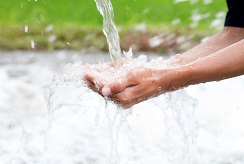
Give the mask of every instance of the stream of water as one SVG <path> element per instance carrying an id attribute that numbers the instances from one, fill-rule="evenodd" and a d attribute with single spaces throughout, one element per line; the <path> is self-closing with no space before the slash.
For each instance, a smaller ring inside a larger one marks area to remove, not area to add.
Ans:
<path id="1" fill-rule="evenodd" d="M 114 13 L 112 5 L 110 0 L 95 0 L 97 7 L 97 8 L 102 16 L 103 16 L 103 31 L 107 39 L 108 46 L 109 48 L 109 52 L 112 60 L 115 64 L 116 68 L 120 67 L 121 63 L 121 53 L 120 42 L 120 38 L 118 32 L 118 31 L 114 22 Z"/>

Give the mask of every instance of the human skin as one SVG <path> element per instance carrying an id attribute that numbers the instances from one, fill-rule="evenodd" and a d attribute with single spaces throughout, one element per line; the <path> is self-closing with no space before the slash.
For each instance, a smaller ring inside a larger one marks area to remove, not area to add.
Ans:
<path id="1" fill-rule="evenodd" d="M 225 26 L 221 31 L 214 35 L 209 38 L 206 42 L 202 43 L 183 53 L 179 55 L 174 55 L 176 56 L 172 57 L 172 64 L 180 64 L 180 65 L 184 64 L 197 60 L 198 58 L 205 57 L 213 53 L 226 47 L 243 39 L 244 39 L 244 28 L 240 28 L 236 27 Z"/>
<path id="2" fill-rule="evenodd" d="M 213 81 L 217 81 L 238 76 L 244 74 L 244 32 L 243 28 L 229 27 L 224 27 L 222 31 L 208 39 L 206 42 L 199 45 L 180 55 L 175 56 L 170 59 L 172 66 L 168 68 L 159 70 L 158 69 L 144 68 L 137 68 L 129 72 L 122 83 L 120 82 L 115 82 L 107 85 L 99 84 L 98 88 L 95 87 L 94 82 L 99 77 L 96 77 L 92 74 L 86 74 L 84 78 L 92 89 L 104 96 L 106 96 L 119 105 L 125 108 L 129 108 L 134 105 L 140 102 L 163 93 L 174 91 L 191 85 Z"/>

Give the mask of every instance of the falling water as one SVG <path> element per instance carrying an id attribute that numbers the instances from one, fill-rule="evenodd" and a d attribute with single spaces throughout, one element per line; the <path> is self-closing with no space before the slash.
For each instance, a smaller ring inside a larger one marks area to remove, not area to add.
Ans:
<path id="1" fill-rule="evenodd" d="M 111 0 L 95 0 L 97 7 L 100 13 L 103 17 L 103 31 L 107 39 L 107 44 L 108 42 L 110 56 L 115 65 L 117 69 L 120 65 L 121 63 L 121 56 L 120 39 L 119 34 L 114 22 L 114 13 L 112 5 L 110 1 Z"/>

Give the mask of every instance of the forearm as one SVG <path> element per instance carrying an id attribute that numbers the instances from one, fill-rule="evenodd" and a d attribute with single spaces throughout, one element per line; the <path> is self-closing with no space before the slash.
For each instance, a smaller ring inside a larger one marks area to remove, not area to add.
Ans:
<path id="1" fill-rule="evenodd" d="M 200 58 L 202 58 L 212 54 L 224 48 L 241 40 L 244 38 L 244 28 L 230 27 L 224 27 L 222 31 L 216 34 L 211 37 L 206 41 L 183 53 L 174 57 L 172 57 L 170 62 L 173 64 L 180 65 L 186 64 L 194 61 Z"/>
<path id="2" fill-rule="evenodd" d="M 201 59 L 195 61 L 184 66 L 182 66 L 184 71 L 183 73 L 187 75 L 185 79 L 184 78 L 185 82 L 183 82 L 185 86 L 213 81 L 217 81 L 237 76 L 242 75 L 244 74 L 244 40 L 242 40 L 238 42 L 225 48 L 210 55 Z"/>

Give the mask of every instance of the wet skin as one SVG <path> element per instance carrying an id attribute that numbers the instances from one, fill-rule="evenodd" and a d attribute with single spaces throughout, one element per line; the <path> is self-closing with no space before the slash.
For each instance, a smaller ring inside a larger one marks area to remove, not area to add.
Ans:
<path id="1" fill-rule="evenodd" d="M 106 96 L 119 105 L 125 108 L 129 108 L 138 103 L 160 94 L 180 89 L 191 85 L 213 81 L 217 81 L 233 77 L 239 76 L 244 74 L 244 28 L 228 27 L 224 27 L 223 30 L 210 38 L 205 42 L 191 49 L 184 53 L 175 56 L 170 59 L 170 62 L 172 66 L 166 69 L 157 70 L 148 68 L 138 68 L 128 72 L 123 82 L 114 82 L 106 85 L 101 82 L 96 88 L 95 82 L 99 79 L 94 74 L 90 73 L 85 74 L 83 78 L 94 91 L 104 96 Z"/>

